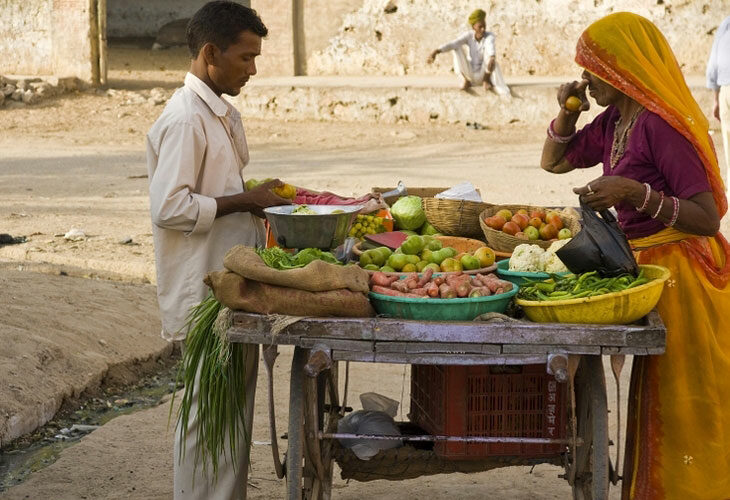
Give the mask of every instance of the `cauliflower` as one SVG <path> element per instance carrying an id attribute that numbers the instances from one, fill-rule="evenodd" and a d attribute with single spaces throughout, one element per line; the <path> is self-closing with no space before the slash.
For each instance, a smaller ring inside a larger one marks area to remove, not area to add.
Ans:
<path id="1" fill-rule="evenodd" d="M 552 243 L 542 256 L 541 261 L 542 270 L 549 273 L 554 273 L 569 272 L 569 270 L 557 256 L 556 251 L 570 241 L 570 238 L 562 240 L 558 240 Z"/>
<path id="2" fill-rule="evenodd" d="M 541 272 L 541 264 L 542 256 L 545 252 L 542 248 L 537 245 L 531 244 L 520 244 L 514 249 L 509 262 L 509 271 L 528 272 Z"/>

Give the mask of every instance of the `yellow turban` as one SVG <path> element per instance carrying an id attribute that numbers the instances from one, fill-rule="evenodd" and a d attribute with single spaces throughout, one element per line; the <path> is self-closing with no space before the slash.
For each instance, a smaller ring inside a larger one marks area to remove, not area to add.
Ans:
<path id="1" fill-rule="evenodd" d="M 476 9 L 469 15 L 468 20 L 469 25 L 472 26 L 478 22 L 480 21 L 484 21 L 486 18 L 486 13 L 484 10 L 480 9 Z"/>

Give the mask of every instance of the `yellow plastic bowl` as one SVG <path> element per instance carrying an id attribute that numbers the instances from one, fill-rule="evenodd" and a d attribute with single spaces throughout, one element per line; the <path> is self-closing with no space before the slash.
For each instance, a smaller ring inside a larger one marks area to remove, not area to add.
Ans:
<path id="1" fill-rule="evenodd" d="M 522 307 L 527 317 L 533 322 L 611 324 L 625 324 L 633 322 L 648 314 L 655 306 L 660 298 L 665 282 L 671 275 L 670 270 L 662 266 L 650 265 L 640 265 L 645 277 L 651 280 L 646 284 L 618 292 L 614 292 L 592 297 L 551 301 L 533 301 L 516 298 L 516 303 Z"/>

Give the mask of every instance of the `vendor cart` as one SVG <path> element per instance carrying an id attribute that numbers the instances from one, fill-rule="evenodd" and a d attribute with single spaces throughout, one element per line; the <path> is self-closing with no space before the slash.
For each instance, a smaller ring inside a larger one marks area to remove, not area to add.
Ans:
<path id="1" fill-rule="evenodd" d="M 639 322 L 628 325 L 590 325 L 535 323 L 525 321 L 437 322 L 379 318 L 308 318 L 282 322 L 282 318 L 236 312 L 228 335 L 231 342 L 262 344 L 269 375 L 269 403 L 274 460 L 279 477 L 286 476 L 289 499 L 330 499 L 334 460 L 338 461 L 344 478 L 362 481 L 378 479 L 398 480 L 439 473 L 481 471 L 504 466 L 550 463 L 565 467 L 564 477 L 571 485 L 576 499 L 607 499 L 609 483 L 618 481 L 617 465 L 609 459 L 608 412 L 602 355 L 611 355 L 616 380 L 624 355 L 663 354 L 666 330 L 657 313 L 653 311 Z M 350 361 L 426 365 L 489 365 L 506 368 L 542 363 L 564 391 L 560 399 L 563 428 L 555 437 L 468 435 L 460 436 L 405 432 L 403 436 L 358 436 L 337 433 L 337 423 L 347 410 L 347 365 Z M 271 370 L 276 353 L 276 345 L 291 345 L 295 347 L 291 369 L 288 448 L 283 466 L 279 458 L 273 402 Z M 431 443 L 462 443 L 528 447 L 522 449 L 541 449 L 542 453 L 489 456 L 472 459 L 449 460 L 418 444 Z M 359 460 L 351 451 L 340 446 L 338 439 L 354 437 L 373 439 L 402 439 L 406 446 L 383 451 L 368 461 Z M 340 391 L 338 364 L 344 364 L 344 391 Z"/>

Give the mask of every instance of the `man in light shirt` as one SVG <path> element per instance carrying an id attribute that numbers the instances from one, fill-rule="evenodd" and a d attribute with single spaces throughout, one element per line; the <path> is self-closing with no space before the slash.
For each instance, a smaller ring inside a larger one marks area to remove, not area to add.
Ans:
<path id="1" fill-rule="evenodd" d="M 510 91 L 505 82 L 498 64 L 496 62 L 495 34 L 486 30 L 486 12 L 481 9 L 477 9 L 469 15 L 468 23 L 472 30 L 466 31 L 454 40 L 443 45 L 431 53 L 427 60 L 428 65 L 433 63 L 437 54 L 453 50 L 454 71 L 462 77 L 462 90 L 467 90 L 473 85 L 483 84 L 485 90 L 493 90 L 500 95 L 509 95 Z"/>
<path id="2" fill-rule="evenodd" d="M 216 1 L 207 3 L 192 18 L 186 31 L 192 62 L 183 87 L 177 90 L 147 135 L 147 158 L 150 188 L 150 203 L 157 275 L 157 286 L 163 337 L 171 341 L 183 340 L 187 332 L 185 326 L 188 311 L 206 297 L 207 289 L 202 280 L 206 273 L 222 268 L 223 257 L 230 248 L 239 244 L 254 246 L 264 244 L 263 208 L 291 203 L 270 191 L 283 183 L 276 180 L 249 191 L 244 188 L 243 170 L 250 159 L 240 114 L 221 94 L 237 96 L 250 77 L 256 74 L 255 58 L 261 53 L 262 38 L 267 35 L 267 29 L 254 10 L 232 2 Z M 205 476 L 203 464 L 195 464 L 197 439 L 197 392 L 196 388 L 186 438 L 181 442 L 179 432 L 175 432 L 174 477 L 174 499 L 245 499 L 249 464 L 247 446 L 239 446 L 235 468 L 228 449 L 220 456 L 217 479 Z M 258 361 L 258 345 L 249 345 L 247 349 L 246 412 L 245 435 L 250 437 Z M 184 458 L 179 454 L 184 447 Z"/>
<path id="3" fill-rule="evenodd" d="M 717 29 L 707 67 L 707 87 L 715 91 L 715 99 L 713 111 L 713 116 L 721 122 L 721 129 L 727 173 L 725 178 L 726 188 L 730 190 L 730 16 L 728 15 Z"/>

